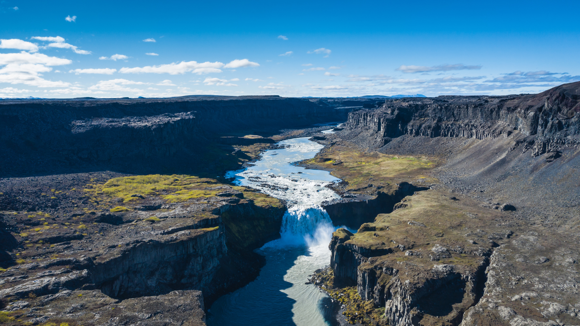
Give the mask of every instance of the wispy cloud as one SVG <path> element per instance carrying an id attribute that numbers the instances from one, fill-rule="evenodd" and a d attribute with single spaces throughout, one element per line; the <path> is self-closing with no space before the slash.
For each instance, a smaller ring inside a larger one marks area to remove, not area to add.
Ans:
<path id="1" fill-rule="evenodd" d="M 43 73 L 52 71 L 51 66 L 58 66 L 72 64 L 71 60 L 48 56 L 44 54 L 36 53 L 32 53 L 23 51 L 19 53 L 0 53 L 0 83 L 21 84 L 40 87 L 66 87 L 70 85 L 69 83 L 60 81 L 52 81 L 42 78 Z"/>
<path id="2" fill-rule="evenodd" d="M 90 68 L 86 69 L 76 69 L 68 71 L 71 73 L 74 73 L 78 75 L 81 74 L 103 74 L 110 75 L 116 72 L 117 71 L 116 69 L 106 68 Z"/>
<path id="3" fill-rule="evenodd" d="M 146 55 L 151 56 L 159 56 L 159 54 L 155 53 L 145 53 Z"/>
<path id="4" fill-rule="evenodd" d="M 77 16 L 72 16 L 72 18 L 69 14 L 65 19 L 66 21 L 71 22 L 76 22 Z"/>
<path id="5" fill-rule="evenodd" d="M 311 50 L 313 51 L 308 51 L 308 54 L 313 54 L 311 53 L 318 54 L 327 54 L 323 57 L 329 57 L 332 51 L 330 49 L 322 48 L 318 48 L 320 49 Z"/>
<path id="6" fill-rule="evenodd" d="M 207 77 L 203 82 L 205 84 L 211 86 L 238 86 L 237 84 L 229 83 L 230 82 L 226 79 L 215 78 L 211 78 Z M 229 81 L 235 81 L 240 80 L 236 78 L 231 80 Z"/>
<path id="7" fill-rule="evenodd" d="M 480 65 L 474 65 L 452 64 L 447 64 L 445 65 L 432 66 L 430 67 L 426 66 L 406 65 L 402 65 L 398 68 L 396 70 L 406 73 L 421 73 L 441 71 L 469 70 L 478 70 L 483 67 Z"/>
<path id="8" fill-rule="evenodd" d="M 153 38 L 146 38 L 148 39 L 144 39 L 143 42 L 151 42 L 155 43 L 157 41 Z"/>
<path id="9" fill-rule="evenodd" d="M 233 68 L 233 69 L 245 67 L 255 67 L 259 66 L 259 64 L 254 62 L 252 62 L 247 59 L 236 59 L 232 61 L 224 66 L 224 68 Z"/>
<path id="10" fill-rule="evenodd" d="M 168 80 L 163 80 L 163 81 L 155 85 L 162 86 L 176 86 L 172 81 L 167 79 Z"/>
<path id="11" fill-rule="evenodd" d="M 245 78 L 245 81 L 259 82 L 264 80 L 249 78 Z"/>
<path id="12" fill-rule="evenodd" d="M 195 61 L 183 62 L 152 66 L 138 67 L 130 68 L 124 67 L 119 70 L 120 73 L 129 74 L 150 73 L 175 75 L 182 74 L 189 72 L 196 74 L 218 73 L 222 72 L 221 68 L 223 68 L 224 64 L 220 62 L 207 62 L 199 63 Z"/>
<path id="13" fill-rule="evenodd" d="M 133 81 L 124 79 L 114 79 L 112 80 L 100 81 L 96 84 L 90 87 L 89 86 L 89 90 L 116 91 L 117 92 L 142 92 L 141 89 L 126 87 L 124 86 L 131 85 L 146 85 L 146 83 L 137 81 Z"/>
<path id="14" fill-rule="evenodd" d="M 16 11 L 20 9 L 16 6 L 12 8 L 12 9 Z"/>
<path id="15" fill-rule="evenodd" d="M 302 64 L 302 66 L 311 66 L 314 64 L 308 63 L 306 64 Z"/>
<path id="16" fill-rule="evenodd" d="M 280 56 L 289 56 L 293 54 L 293 51 L 288 51 L 284 53 L 279 55 Z"/>
<path id="17" fill-rule="evenodd" d="M 336 66 L 332 66 L 327 69 L 332 70 L 337 70 L 342 68 L 343 67 Z"/>
<path id="18" fill-rule="evenodd" d="M 325 74 L 323 75 L 328 76 L 337 76 L 341 75 L 339 73 L 335 73 L 325 72 Z"/>
<path id="19" fill-rule="evenodd" d="M 44 37 L 36 36 L 31 38 L 34 39 L 41 41 L 47 42 L 51 42 L 45 47 L 52 48 L 70 49 L 72 50 L 76 53 L 86 55 L 91 54 L 91 52 L 90 51 L 82 50 L 78 49 L 78 47 L 65 42 L 65 39 L 59 36 L 51 37 Z"/>
<path id="20" fill-rule="evenodd" d="M 287 41 L 288 39 L 288 37 L 283 35 L 279 35 L 278 38 L 279 39 L 283 39 L 281 40 Z"/>
<path id="21" fill-rule="evenodd" d="M 101 60 L 111 60 L 115 61 L 120 60 L 124 60 L 128 59 L 128 56 L 120 54 L 115 54 L 110 57 L 102 56 L 98 59 Z"/>
<path id="22" fill-rule="evenodd" d="M 38 51 L 38 47 L 36 44 L 18 39 L 0 39 L 0 49 L 10 49 L 23 50 L 32 52 L 36 52 Z"/>
<path id="23" fill-rule="evenodd" d="M 303 71 L 323 71 L 326 69 L 322 67 L 311 67 L 313 68 L 303 69 Z"/>
<path id="24" fill-rule="evenodd" d="M 279 90 L 284 89 L 288 86 L 281 83 L 268 83 L 267 85 L 263 86 L 259 86 L 260 89 L 271 90 Z"/>

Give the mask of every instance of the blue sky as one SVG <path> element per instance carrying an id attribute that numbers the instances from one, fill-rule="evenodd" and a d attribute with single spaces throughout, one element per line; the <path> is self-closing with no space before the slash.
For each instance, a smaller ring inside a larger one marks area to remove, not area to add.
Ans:
<path id="1" fill-rule="evenodd" d="M 0 0 L 0 98 L 35 96 L 50 98 L 91 97 L 161 97 L 200 94 L 236 95 L 275 94 L 286 96 L 343 96 L 411 94 L 443 95 L 536 93 L 563 83 L 580 80 L 580 27 L 578 20 L 580 1 L 495 1 L 477 2 L 455 1 L 259 1 L 50 1 Z"/>

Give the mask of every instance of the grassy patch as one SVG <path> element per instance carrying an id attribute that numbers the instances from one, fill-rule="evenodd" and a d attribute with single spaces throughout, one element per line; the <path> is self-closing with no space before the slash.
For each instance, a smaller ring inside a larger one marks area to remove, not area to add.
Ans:
<path id="1" fill-rule="evenodd" d="M 130 209 L 124 206 L 117 206 L 111 209 L 109 210 L 114 213 L 117 212 L 122 212 L 129 211 Z"/>
<path id="2" fill-rule="evenodd" d="M 160 219 L 159 218 L 155 216 L 150 216 L 152 217 L 149 217 L 143 220 L 145 221 L 153 223 L 159 222 L 162 220 Z"/>
<path id="3" fill-rule="evenodd" d="M 403 181 L 411 181 L 415 179 L 421 179 L 428 182 L 436 181 L 432 178 L 426 177 L 427 172 L 437 166 L 438 160 L 433 157 L 419 156 L 402 156 L 388 155 L 375 152 L 364 152 L 350 145 L 335 145 L 318 154 L 315 158 L 306 161 L 303 163 L 315 165 L 331 170 L 331 174 L 347 182 L 348 182 L 348 190 L 356 191 L 366 187 L 370 184 L 376 186 L 380 185 L 385 186 Z"/>

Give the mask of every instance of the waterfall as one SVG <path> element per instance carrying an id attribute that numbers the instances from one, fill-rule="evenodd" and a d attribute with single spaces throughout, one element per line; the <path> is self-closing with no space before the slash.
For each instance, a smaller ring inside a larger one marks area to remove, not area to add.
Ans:
<path id="1" fill-rule="evenodd" d="M 321 206 L 317 205 L 309 207 L 297 205 L 288 209 L 283 218 L 280 234 L 281 234 L 281 244 L 293 245 L 299 245 L 306 244 L 310 247 L 315 246 L 328 239 L 328 243 L 334 228 L 327 212 Z"/>

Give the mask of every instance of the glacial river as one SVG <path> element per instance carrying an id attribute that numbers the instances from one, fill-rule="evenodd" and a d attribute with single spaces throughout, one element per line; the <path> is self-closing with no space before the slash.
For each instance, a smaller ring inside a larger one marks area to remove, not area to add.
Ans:
<path id="1" fill-rule="evenodd" d="M 291 164 L 299 161 L 312 158 L 324 147 L 303 137 L 283 141 L 277 144 L 285 148 L 266 151 L 256 164 L 244 170 L 228 172 L 227 177 L 234 178 L 236 184 L 250 187 L 287 202 L 288 210 L 284 215 L 280 239 L 268 243 L 257 251 L 266 257 L 266 263 L 256 280 L 244 287 L 217 300 L 208 312 L 207 324 L 211 326 L 238 325 L 300 325 L 311 326 L 336 324 L 333 308 L 330 298 L 313 285 L 305 283 L 310 275 L 317 269 L 327 266 L 330 261 L 330 251 L 328 247 L 334 227 L 327 213 L 320 205 L 325 201 L 340 198 L 337 194 L 325 186 L 339 180 L 325 171 L 307 169 Z"/>

